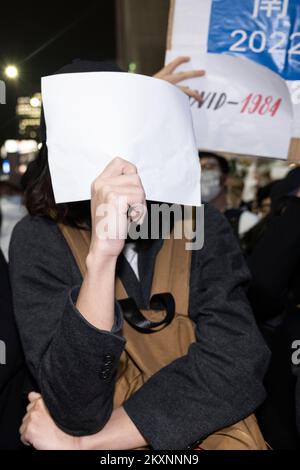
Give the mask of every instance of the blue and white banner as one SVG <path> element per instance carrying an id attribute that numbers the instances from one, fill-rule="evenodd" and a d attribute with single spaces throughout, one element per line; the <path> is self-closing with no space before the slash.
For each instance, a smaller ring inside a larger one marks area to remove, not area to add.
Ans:
<path id="1" fill-rule="evenodd" d="M 300 0 L 212 0 L 207 51 L 213 53 L 223 53 L 246 57 L 269 68 L 286 80 L 300 80 Z"/>
<path id="2" fill-rule="evenodd" d="M 166 62 L 179 55 L 190 55 L 193 61 L 189 66 L 207 68 L 206 79 L 195 79 L 189 85 L 200 90 L 207 104 L 215 89 L 227 95 L 227 101 L 222 100 L 223 105 L 213 111 L 203 104 L 198 110 L 193 110 L 194 121 L 199 147 L 238 153 L 244 153 L 268 156 L 278 158 L 287 158 L 288 142 L 291 137 L 300 137 L 300 0 L 172 0 L 172 15 Z M 249 120 L 256 140 L 264 141 L 260 146 L 256 145 L 249 149 L 244 146 L 243 136 L 239 134 Z M 206 121 L 205 129 L 215 129 L 215 133 L 231 133 L 222 139 L 222 144 L 217 145 L 218 138 L 205 135 L 200 130 Z M 224 57 L 223 66 L 233 67 L 233 70 L 218 70 L 223 77 L 216 77 L 217 70 L 221 68 L 216 64 L 220 55 Z M 255 90 L 248 87 L 254 86 L 254 81 L 245 75 L 255 73 Z M 274 142 L 267 142 L 266 137 L 274 134 Z M 235 112 L 231 111 L 234 106 L 227 103 L 236 103 Z M 227 117 L 230 113 L 231 119 L 231 128 Z M 277 110 L 272 114 L 265 110 Z M 243 66 L 245 62 L 245 73 L 243 77 Z M 241 90 L 238 96 L 236 89 Z M 276 145 L 278 150 L 274 152 Z"/>

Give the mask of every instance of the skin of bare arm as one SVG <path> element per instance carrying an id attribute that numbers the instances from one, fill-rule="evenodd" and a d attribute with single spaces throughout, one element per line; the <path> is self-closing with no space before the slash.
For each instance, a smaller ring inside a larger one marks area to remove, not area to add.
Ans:
<path id="1" fill-rule="evenodd" d="M 51 417 L 40 394 L 32 392 L 29 395 L 30 402 L 27 408 L 27 412 L 20 428 L 21 440 L 26 445 L 30 445 L 39 450 L 122 450 L 139 448 L 148 445 L 146 441 L 122 407 L 115 409 L 112 414 L 109 420 L 102 430 L 93 435 L 78 437 L 72 436 L 63 432 L 55 423 Z"/>
<path id="2" fill-rule="evenodd" d="M 128 211 L 131 210 L 130 219 L 140 224 L 146 213 L 141 213 L 140 207 L 145 208 L 145 194 L 135 166 L 131 163 L 120 158 L 114 158 L 93 183 L 91 190 L 91 207 L 92 231 L 90 248 L 86 261 L 87 268 L 78 297 L 76 307 L 89 323 L 102 330 L 110 331 L 114 322 L 114 294 L 115 272 L 117 259 L 124 246 L 128 225 Z M 101 304 L 101 312 L 98 311 Z"/>

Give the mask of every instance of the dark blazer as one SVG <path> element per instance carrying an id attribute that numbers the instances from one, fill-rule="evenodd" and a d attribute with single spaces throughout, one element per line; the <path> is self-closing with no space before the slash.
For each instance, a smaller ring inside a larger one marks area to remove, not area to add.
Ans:
<path id="1" fill-rule="evenodd" d="M 269 353 L 255 323 L 244 289 L 249 280 L 249 274 L 237 243 L 228 223 L 215 209 L 207 206 L 205 210 L 205 243 L 202 250 L 193 252 L 191 269 L 189 313 L 196 326 L 198 341 L 190 347 L 187 355 L 175 361 L 157 373 L 123 405 L 127 413 L 154 449 L 184 449 L 202 438 L 251 414 L 266 397 L 262 383 L 269 357 Z M 10 248 L 11 272 L 15 312 L 28 364 L 39 385 L 42 394 L 53 418 L 62 429 L 75 435 L 93 434 L 103 428 L 112 411 L 112 401 L 118 360 L 125 346 L 121 335 L 122 321 L 120 309 L 116 303 L 116 320 L 112 332 L 101 331 L 89 324 L 76 309 L 75 302 L 82 279 L 73 257 L 56 224 L 44 218 L 26 216 L 15 228 Z M 162 243 L 158 241 L 139 254 L 140 284 L 125 259 L 119 256 L 118 272 L 128 291 L 140 307 L 147 306 L 156 254 Z M 103 374 L 107 361 L 111 363 L 110 374 Z"/>

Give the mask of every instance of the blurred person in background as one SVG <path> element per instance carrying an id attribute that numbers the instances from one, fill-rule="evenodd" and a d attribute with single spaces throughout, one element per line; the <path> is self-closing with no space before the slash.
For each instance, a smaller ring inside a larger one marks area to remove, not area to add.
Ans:
<path id="1" fill-rule="evenodd" d="M 199 156 L 201 164 L 201 192 L 202 202 L 209 203 L 221 212 L 225 213 L 227 209 L 227 181 L 230 170 L 228 162 L 225 158 L 216 154 L 207 152 L 199 152 Z"/>
<path id="2" fill-rule="evenodd" d="M 26 408 L 26 397 L 22 395 L 26 382 L 27 372 L 24 357 L 13 313 L 13 308 L 7 263 L 0 249 L 0 332 L 1 350 L 0 373 L 0 450 L 12 450 L 21 448 L 21 443 L 19 437 L 19 430 Z"/>
<path id="3" fill-rule="evenodd" d="M 209 203 L 221 212 L 227 218 L 231 225 L 236 236 L 240 237 L 257 223 L 258 217 L 249 210 L 248 207 L 241 203 L 238 207 L 229 207 L 228 202 L 228 191 L 230 171 L 230 167 L 227 159 L 217 154 L 206 152 L 199 152 L 199 156 L 201 164 L 201 195 L 203 203 Z"/>
<path id="4" fill-rule="evenodd" d="M 8 262 L 8 251 L 9 247 L 10 239 L 13 229 L 17 222 L 25 216 L 27 212 L 23 203 L 23 197 L 21 189 L 17 186 L 9 182 L 0 182 L 0 211 L 1 215 L 0 224 L 0 246 L 3 253 Z"/>
<path id="5" fill-rule="evenodd" d="M 250 230 L 258 223 L 259 219 L 258 215 L 253 211 L 253 204 L 255 200 L 258 182 L 257 171 L 257 165 L 255 159 L 247 169 L 246 174 L 244 178 L 243 185 L 243 190 L 241 195 L 240 210 L 241 211 L 239 220 L 238 231 L 238 235 L 240 239 Z"/>
<path id="6" fill-rule="evenodd" d="M 262 187 L 258 188 L 257 193 L 256 199 L 253 205 L 253 209 L 257 217 L 257 223 L 252 227 L 246 231 L 241 236 L 241 243 L 242 249 L 246 257 L 250 254 L 263 234 L 268 223 L 268 216 L 270 215 L 272 202 L 271 197 L 271 192 L 276 182 L 271 182 Z"/>
<path id="7" fill-rule="evenodd" d="M 264 219 L 264 218 L 270 214 L 272 201 L 271 198 L 271 191 L 275 184 L 276 183 L 272 181 L 266 185 L 258 188 L 256 200 L 257 200 L 256 209 L 260 220 Z"/>
<path id="8" fill-rule="evenodd" d="M 284 179 L 273 184 L 260 193 L 260 208 L 265 207 L 262 212 L 265 216 L 260 223 L 255 238 L 247 248 L 247 258 L 252 276 L 252 280 L 249 291 L 249 298 L 258 323 L 272 351 L 272 358 L 270 366 L 265 382 L 268 394 L 267 400 L 261 408 L 259 414 L 259 421 L 266 439 L 275 449 L 300 449 L 300 367 L 292 362 L 292 346 L 294 341 L 300 340 L 300 167 L 292 170 Z M 269 195 L 271 200 L 271 208 L 269 213 Z"/>

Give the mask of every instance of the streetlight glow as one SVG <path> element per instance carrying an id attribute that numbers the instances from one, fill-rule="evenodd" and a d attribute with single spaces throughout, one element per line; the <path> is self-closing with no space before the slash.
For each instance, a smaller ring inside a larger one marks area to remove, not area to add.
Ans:
<path id="1" fill-rule="evenodd" d="M 5 71 L 4 71 L 7 78 L 12 79 L 16 79 L 18 77 L 19 73 L 18 68 L 14 65 L 8 65 L 7 67 L 6 65 Z"/>
<path id="2" fill-rule="evenodd" d="M 34 96 L 30 99 L 30 105 L 35 108 L 39 107 L 41 103 L 40 102 L 39 98 L 38 98 Z"/>

